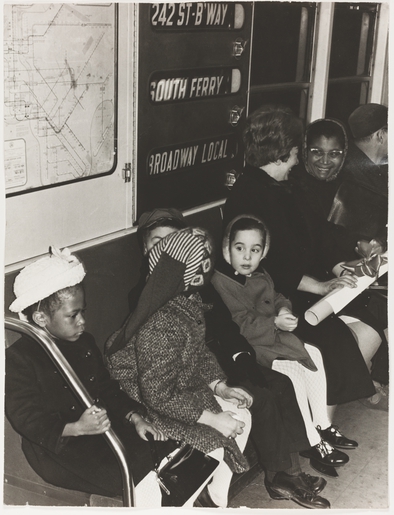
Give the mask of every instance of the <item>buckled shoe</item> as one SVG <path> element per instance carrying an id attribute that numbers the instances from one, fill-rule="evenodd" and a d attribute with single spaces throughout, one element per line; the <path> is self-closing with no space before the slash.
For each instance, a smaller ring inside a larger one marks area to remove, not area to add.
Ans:
<path id="1" fill-rule="evenodd" d="M 345 437 L 338 428 L 337 426 L 332 425 L 326 429 L 322 430 L 318 425 L 317 429 L 322 439 L 326 441 L 336 448 L 349 449 L 353 449 L 358 447 L 358 443 Z"/>
<path id="2" fill-rule="evenodd" d="M 265 485 L 270 497 L 276 500 L 291 500 L 304 507 L 312 509 L 326 509 L 331 507 L 329 501 L 314 493 L 306 483 L 305 479 L 302 475 L 296 476 L 292 476 L 282 471 L 276 474 L 272 482 L 268 481 L 265 477 Z"/>
<path id="3" fill-rule="evenodd" d="M 333 447 L 326 441 L 322 439 L 318 444 L 311 448 L 305 451 L 301 451 L 299 454 L 304 457 L 314 460 L 325 465 L 336 467 L 345 465 L 349 461 L 349 457 L 344 453 L 337 450 Z"/>

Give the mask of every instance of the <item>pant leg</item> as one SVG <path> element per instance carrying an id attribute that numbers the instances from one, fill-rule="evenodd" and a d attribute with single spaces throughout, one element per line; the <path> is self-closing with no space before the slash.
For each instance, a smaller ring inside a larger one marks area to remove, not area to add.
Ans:
<path id="1" fill-rule="evenodd" d="M 278 471 L 285 470 L 291 466 L 290 453 L 294 443 L 289 440 L 288 432 L 283 422 L 281 410 L 273 392 L 269 389 L 253 385 L 248 381 L 244 381 L 239 384 L 253 396 L 253 403 L 250 409 L 252 416 L 252 425 L 250 436 L 256 451 L 259 463 L 266 469 Z M 301 414 L 299 414 L 302 426 L 302 435 L 300 444 L 298 450 L 303 450 L 309 447 L 309 443 L 306 437 L 305 428 Z M 281 374 L 274 372 L 279 378 L 285 378 L 285 383 L 289 383 L 294 396 L 294 402 L 299 413 L 299 409 L 295 396 L 293 387 L 289 378 Z M 280 396 L 281 389 L 278 388 L 277 395 Z"/>
<path id="2" fill-rule="evenodd" d="M 23 439 L 23 450 L 32 468 L 45 480 L 51 484 L 65 488 L 95 494 L 113 497 L 122 495 L 122 477 L 117 458 L 102 435 L 88 435 L 70 438 L 67 444 L 60 453 L 56 454 Z M 153 462 L 148 442 L 141 439 L 132 425 L 117 425 L 113 423 L 114 428 L 125 447 L 129 466 L 134 484 L 138 486 L 139 482 L 153 469 Z M 166 442 L 156 442 L 158 453 L 160 458 L 167 455 L 176 447 L 176 443 L 172 441 Z"/>
<path id="3" fill-rule="evenodd" d="M 260 366 L 261 369 L 268 384 L 268 388 L 274 396 L 275 402 L 280 414 L 281 420 L 289 442 L 289 449 L 291 453 L 309 448 L 309 442 L 307 438 L 305 426 L 301 412 L 299 408 L 292 382 L 289 377 L 269 368 Z"/>

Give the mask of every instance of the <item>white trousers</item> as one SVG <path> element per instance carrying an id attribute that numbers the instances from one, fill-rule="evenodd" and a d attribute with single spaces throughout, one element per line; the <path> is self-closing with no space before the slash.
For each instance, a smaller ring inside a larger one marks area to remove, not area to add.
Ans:
<path id="1" fill-rule="evenodd" d="M 331 425 L 327 410 L 327 387 L 326 376 L 322 357 L 319 349 L 309 344 L 305 344 L 306 349 L 310 355 L 317 368 L 317 371 L 311 371 L 296 361 L 288 360 L 275 360 L 272 365 L 272 369 L 277 371 L 289 377 L 293 384 L 297 400 L 305 425 L 307 436 L 311 446 L 314 446 L 320 442 L 321 438 L 315 426 L 325 429 Z"/>
<path id="2" fill-rule="evenodd" d="M 224 461 L 224 448 L 218 448 L 208 454 L 219 461 L 219 465 L 212 474 L 199 488 L 193 495 L 183 506 L 193 508 L 193 504 L 204 487 L 210 482 L 208 489 L 213 502 L 223 508 L 227 507 L 229 487 L 233 473 Z M 162 493 L 153 470 L 135 487 L 134 498 L 134 505 L 138 508 L 156 508 L 161 506 Z M 236 414 L 246 424 L 242 434 L 234 438 L 242 453 L 246 445 L 251 427 L 251 415 L 248 409 L 240 409 L 235 405 L 216 396 L 214 396 L 224 411 L 231 411 Z M 160 466 L 162 466 L 167 462 L 167 458 L 163 458 Z M 171 454 L 176 454 L 176 450 Z"/>

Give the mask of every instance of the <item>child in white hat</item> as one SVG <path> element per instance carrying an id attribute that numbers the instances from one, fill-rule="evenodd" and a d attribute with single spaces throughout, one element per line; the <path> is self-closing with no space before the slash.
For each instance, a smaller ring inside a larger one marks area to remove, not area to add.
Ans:
<path id="1" fill-rule="evenodd" d="M 149 484 L 149 498 L 146 505 L 141 494 L 146 490 L 144 482 L 153 465 L 146 433 L 152 434 L 155 440 L 167 440 L 166 436 L 143 418 L 146 412 L 145 407 L 121 390 L 117 381 L 111 379 L 93 337 L 85 331 L 85 295 L 82 283 L 85 273 L 83 264 L 66 249 L 60 251 L 52 247 L 51 254 L 25 267 L 15 279 L 14 290 L 16 298 L 10 307 L 11 311 L 18 313 L 20 317 L 45 330 L 52 338 L 95 401 L 94 405 L 87 409 L 81 405 L 45 352 L 37 343 L 24 336 L 6 350 L 6 414 L 15 430 L 22 435 L 22 447 L 25 455 L 32 468 L 45 480 L 53 485 L 100 495 L 117 496 L 122 494 L 122 479 L 117 460 L 102 436 L 112 425 L 126 447 L 136 489 L 136 506 L 161 506 L 161 495 L 159 487 L 154 481 Z M 175 446 L 174 442 L 159 442 L 157 446 L 160 456 L 166 456 Z"/>

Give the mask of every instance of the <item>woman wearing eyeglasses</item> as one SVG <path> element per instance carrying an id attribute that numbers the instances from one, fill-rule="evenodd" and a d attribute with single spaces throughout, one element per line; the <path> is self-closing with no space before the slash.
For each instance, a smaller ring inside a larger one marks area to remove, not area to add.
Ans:
<path id="1" fill-rule="evenodd" d="M 353 234 L 341 225 L 327 224 L 336 194 L 345 177 L 345 173 L 342 170 L 347 154 L 348 144 L 347 135 L 343 125 L 339 121 L 332 119 L 320 119 L 310 123 L 305 132 L 303 151 L 303 158 L 304 164 L 295 168 L 290 175 L 289 179 L 292 184 L 294 194 L 299 198 L 299 202 L 307 204 L 309 208 L 309 217 L 317 227 L 326 227 L 331 235 L 324 240 L 327 244 L 335 247 L 337 259 L 357 259 L 354 249 L 359 238 L 357 234 Z M 388 376 L 388 361 L 387 342 L 383 325 L 366 307 L 369 301 L 368 292 L 364 292 L 345 308 L 342 314 L 351 329 L 356 333 L 359 346 L 374 383 L 377 392 L 368 400 L 372 404 L 376 404 L 382 399 L 381 384 Z M 325 252 L 331 252 L 328 248 Z"/>
<path id="2" fill-rule="evenodd" d="M 298 163 L 297 153 L 302 141 L 302 122 L 286 106 L 264 105 L 248 117 L 244 134 L 246 164 L 243 174 L 239 177 L 232 189 L 224 207 L 224 227 L 239 214 L 252 214 L 264 220 L 271 234 L 271 248 L 263 265 L 273 279 L 277 289 L 292 301 L 293 311 L 299 315 L 299 324 L 295 332 L 301 339 L 317 346 L 322 352 L 327 378 L 327 403 L 331 406 L 374 395 L 375 391 L 370 375 L 353 333 L 344 322 L 334 314 L 316 326 L 307 325 L 303 315 L 308 306 L 337 287 L 354 287 L 357 279 L 350 275 L 335 278 L 330 271 L 338 262 L 348 259 L 348 255 L 338 259 L 336 245 L 331 244 L 329 227 L 314 215 L 310 205 L 297 195 L 288 179 L 291 168 Z M 325 152 L 344 151 L 344 147 L 334 148 L 319 145 L 328 141 L 315 140 L 313 147 L 324 153 L 320 157 L 322 164 L 314 151 L 316 173 L 334 176 L 337 171 L 326 162 L 339 157 Z M 341 435 L 333 434 L 329 442 L 338 447 L 344 443 Z"/>
<path id="3" fill-rule="evenodd" d="M 302 196 L 303 200 L 308 203 L 314 215 L 326 220 L 330 212 L 334 197 L 343 179 L 342 168 L 347 154 L 348 142 L 346 132 L 343 126 L 339 121 L 331 119 L 320 119 L 309 124 L 305 133 L 302 156 L 305 164 L 295 168 L 290 175 L 289 179 L 296 189 L 298 195 Z"/>

